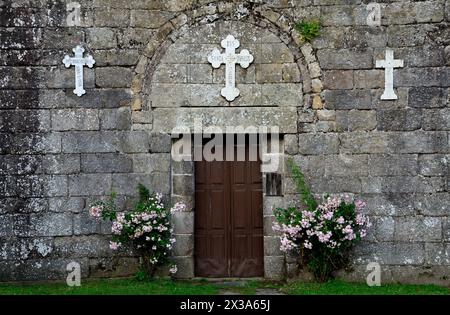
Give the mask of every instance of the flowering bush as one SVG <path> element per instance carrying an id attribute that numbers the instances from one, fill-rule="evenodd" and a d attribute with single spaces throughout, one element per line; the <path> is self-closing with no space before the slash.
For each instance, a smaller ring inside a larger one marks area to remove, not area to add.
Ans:
<path id="1" fill-rule="evenodd" d="M 362 211 L 366 204 L 360 200 L 355 200 L 347 195 L 343 197 L 326 195 L 322 198 L 314 198 L 304 181 L 304 177 L 299 168 L 293 162 L 288 161 L 306 209 L 299 209 L 295 207 L 284 209 L 279 208 L 275 210 L 275 216 L 277 220 L 274 224 L 273 229 L 281 233 L 280 237 L 281 243 L 280 249 L 286 253 L 295 252 L 299 253 L 302 263 L 306 263 L 317 280 L 322 281 L 328 280 L 332 276 L 332 272 L 345 266 L 348 261 L 350 250 L 356 242 L 365 236 L 371 224 Z"/>
<path id="2" fill-rule="evenodd" d="M 184 211 L 186 206 L 181 203 L 177 203 L 169 210 L 165 208 L 162 202 L 162 195 L 158 193 L 151 196 L 146 186 L 139 184 L 138 188 L 139 192 L 139 201 L 131 212 L 119 212 L 115 203 L 115 194 L 111 194 L 107 200 L 94 203 L 90 209 L 90 215 L 98 219 L 110 220 L 112 224 L 111 230 L 113 239 L 110 243 L 110 249 L 116 250 L 126 243 L 130 243 L 137 248 L 141 255 L 143 271 L 147 276 L 152 277 L 158 266 L 166 265 L 170 263 L 169 255 L 175 240 L 173 236 L 173 230 L 171 226 L 171 214 L 180 211 Z M 169 271 L 176 274 L 177 270 L 176 265 L 172 264 Z"/>

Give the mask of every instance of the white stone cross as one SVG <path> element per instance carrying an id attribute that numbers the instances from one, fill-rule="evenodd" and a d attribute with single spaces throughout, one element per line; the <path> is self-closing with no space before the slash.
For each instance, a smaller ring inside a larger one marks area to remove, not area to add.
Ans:
<path id="1" fill-rule="evenodd" d="M 226 85 L 221 91 L 221 95 L 231 102 L 240 94 L 239 90 L 235 86 L 235 66 L 237 62 L 242 68 L 247 68 L 252 63 L 254 59 L 247 49 L 243 49 L 239 54 L 235 54 L 235 49 L 239 47 L 240 44 L 238 40 L 233 37 L 232 35 L 228 35 L 225 39 L 221 41 L 221 46 L 225 49 L 225 53 L 222 55 L 218 49 L 214 49 L 208 57 L 208 61 L 212 64 L 213 68 L 219 68 L 222 64 L 226 64 L 226 70 L 225 74 L 226 78 Z"/>
<path id="2" fill-rule="evenodd" d="M 403 60 L 398 60 L 394 59 L 394 53 L 392 49 L 386 49 L 386 60 L 376 60 L 376 68 L 385 68 L 385 88 L 384 92 L 381 96 L 381 100 L 394 100 L 398 99 L 398 98 L 393 88 L 393 69 L 405 66 Z"/>
<path id="3" fill-rule="evenodd" d="M 86 58 L 83 58 L 83 54 L 85 49 L 79 45 L 75 47 L 77 48 L 72 49 L 75 54 L 75 58 L 72 58 L 67 55 L 64 57 L 63 62 L 68 69 L 71 65 L 75 65 L 75 87 L 74 94 L 80 97 L 86 93 L 83 87 L 83 66 L 87 65 L 91 69 L 95 63 L 95 61 L 91 55 L 87 55 Z"/>

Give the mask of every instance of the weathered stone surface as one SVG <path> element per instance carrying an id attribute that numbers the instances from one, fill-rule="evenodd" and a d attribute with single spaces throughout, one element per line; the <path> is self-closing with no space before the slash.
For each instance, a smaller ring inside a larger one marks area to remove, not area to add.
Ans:
<path id="1" fill-rule="evenodd" d="M 444 132 L 433 132 L 431 131 L 427 132 L 418 131 L 414 132 L 405 132 L 400 134 L 396 136 L 392 135 L 393 148 L 396 153 L 447 153 L 449 150 L 445 147 L 448 142 L 447 134 Z"/>
<path id="2" fill-rule="evenodd" d="M 194 185 L 194 176 L 188 175 L 174 175 L 172 184 L 173 194 L 178 195 L 186 195 L 188 196 L 193 194 L 195 190 Z"/>
<path id="3" fill-rule="evenodd" d="M 117 45 L 117 39 L 116 34 L 113 30 L 106 28 L 89 28 L 87 35 L 87 41 L 90 46 L 99 49 L 104 49 L 115 48 Z M 97 57 L 95 57 L 95 58 L 97 62 Z"/>
<path id="4" fill-rule="evenodd" d="M 131 126 L 131 112 L 130 108 L 126 107 L 123 107 L 115 109 L 106 109 L 99 111 L 100 129 L 105 130 L 129 130 Z"/>
<path id="5" fill-rule="evenodd" d="M 340 144 L 341 144 L 340 148 L 341 152 L 357 154 L 355 153 L 389 153 L 390 149 L 390 139 L 388 134 L 380 132 L 373 132 L 369 133 L 361 132 L 356 132 L 352 133 L 345 133 L 339 136 Z"/>
<path id="6" fill-rule="evenodd" d="M 34 234 L 40 236 L 58 236 L 73 235 L 73 218 L 71 213 L 46 213 L 44 214 L 32 214 L 30 217 L 30 226 L 32 230 L 29 231 L 30 234 Z"/>
<path id="7" fill-rule="evenodd" d="M 265 236 L 264 239 L 264 255 L 267 256 L 282 256 L 282 252 L 280 250 L 280 238 L 277 236 Z"/>
<path id="8" fill-rule="evenodd" d="M 112 67 L 108 68 L 96 68 L 96 85 L 103 88 L 115 88 L 128 87 L 131 85 L 132 77 L 132 73 L 131 69 L 127 68 L 119 67 Z"/>
<path id="9" fill-rule="evenodd" d="M 422 113 L 420 110 L 410 109 L 402 110 L 404 109 L 396 109 L 394 110 L 378 110 L 377 113 L 378 130 L 383 131 L 407 131 L 420 129 L 422 121 Z"/>
<path id="10" fill-rule="evenodd" d="M 407 217 L 405 218 L 396 218 L 395 239 L 401 241 L 442 241 L 442 223 L 440 218 L 430 217 Z"/>
<path id="11" fill-rule="evenodd" d="M 181 279 L 189 279 L 194 277 L 194 258 L 191 256 L 179 256 L 173 258 L 175 263 L 178 267 L 178 271 L 175 275 L 176 278 Z"/>
<path id="12" fill-rule="evenodd" d="M 175 127 L 191 127 L 196 117 L 205 126 L 278 126 L 282 136 L 285 154 L 294 158 L 314 193 L 348 193 L 367 202 L 366 212 L 374 223 L 363 243 L 356 247 L 353 271 L 342 273 L 345 279 L 363 282 L 367 274 L 366 263 L 373 260 L 382 263 L 383 282 L 434 283 L 448 285 L 450 222 L 448 209 L 449 199 L 450 116 L 448 111 L 450 66 L 449 0 L 387 1 L 382 4 L 381 27 L 367 26 L 366 1 L 308 0 L 291 1 L 279 0 L 250 5 L 221 1 L 98 0 L 81 2 L 81 27 L 67 28 L 65 5 L 34 1 L 0 1 L 0 233 L 0 281 L 63 279 L 67 276 L 66 265 L 74 259 L 82 264 L 82 277 L 111 277 L 132 275 L 140 265 L 131 248 L 114 253 L 108 248 L 112 223 L 98 221 L 89 216 L 88 207 L 111 190 L 118 192 L 118 208 L 129 210 L 136 196 L 136 184 L 141 183 L 163 194 L 167 206 L 183 200 L 188 210 L 173 217 L 178 240 L 173 250 L 179 278 L 194 278 L 195 167 L 193 162 L 174 162 L 170 155 Z M 263 196 L 265 272 L 267 278 L 280 278 L 285 275 L 308 279 L 312 277 L 296 267 L 296 257 L 280 253 L 278 235 L 272 230 L 274 208 L 294 205 L 301 208 L 297 189 L 284 159 L 278 170 L 282 177 L 282 196 Z M 248 49 L 255 59 L 247 69 L 237 66 L 235 75 L 240 97 L 228 103 L 219 93 L 225 85 L 225 66 L 214 70 L 206 59 L 213 49 L 223 50 L 219 43 L 227 34 L 232 34 L 242 42 L 237 50 Z M 81 97 L 74 95 L 74 68 L 65 69 L 61 60 L 79 43 L 96 59 L 95 68 L 83 70 L 86 94 Z M 380 100 L 384 87 L 384 70 L 374 69 L 374 60 L 384 59 L 385 47 L 394 47 L 396 58 L 405 60 L 405 68 L 394 70 L 394 85 L 398 100 Z M 322 19 L 321 34 L 310 43 L 303 43 L 293 27 L 296 22 L 312 18 Z M 168 276 L 166 267 L 157 276 Z"/>
<path id="13" fill-rule="evenodd" d="M 161 171 L 165 172 L 169 172 L 169 170 L 171 159 L 170 154 L 163 153 L 151 154 L 141 153 L 143 154 L 133 154 L 132 158 L 133 164 L 133 172 L 138 173 L 149 173 Z M 183 174 L 185 173 L 180 173 Z"/>
<path id="14" fill-rule="evenodd" d="M 99 195 L 105 195 L 109 193 L 111 188 L 111 174 L 84 174 L 82 175 L 73 175 L 69 177 L 69 192 L 71 196 L 89 196 L 94 192 Z"/>
<path id="15" fill-rule="evenodd" d="M 442 192 L 444 189 L 445 183 L 443 179 L 438 177 L 423 177 L 401 176 L 393 176 L 391 177 L 380 177 L 362 178 L 362 187 L 363 193 L 423 193 Z"/>
<path id="16" fill-rule="evenodd" d="M 450 82 L 448 79 L 449 76 L 447 68 L 440 68 L 435 67 L 431 68 L 401 68 L 394 72 L 394 82 L 396 82 L 396 86 L 406 86 L 413 87 L 417 86 L 434 87 L 434 86 L 441 87 L 448 87 Z"/>
<path id="17" fill-rule="evenodd" d="M 194 231 L 194 213 L 192 212 L 178 212 L 173 215 L 173 219 L 174 233 L 177 234 L 192 234 Z"/>
<path id="18" fill-rule="evenodd" d="M 333 177 L 338 176 L 368 176 L 368 159 L 367 155 L 352 155 L 340 154 L 338 155 L 332 155 L 324 157 L 325 172 L 325 176 Z"/>
<path id="19" fill-rule="evenodd" d="M 173 251 L 172 252 L 174 256 L 193 256 L 194 252 L 194 239 L 193 235 L 175 235 L 176 241 L 173 247 Z"/>
<path id="20" fill-rule="evenodd" d="M 299 134 L 298 139 L 299 137 L 299 154 L 309 154 L 313 155 L 326 154 L 334 154 L 338 153 L 339 149 L 339 140 L 337 134 L 319 134 L 315 135 L 305 134 Z"/>
<path id="21" fill-rule="evenodd" d="M 96 278 L 101 277 L 131 276 L 135 274 L 139 269 L 139 263 L 138 258 L 132 257 L 115 257 L 113 258 L 110 257 L 106 258 L 89 258 L 89 275 Z"/>
<path id="22" fill-rule="evenodd" d="M 75 131 L 68 133 L 64 133 L 62 141 L 62 151 L 68 153 L 96 153 L 119 152 L 131 153 L 148 152 L 149 146 L 149 137 L 148 133 L 142 131 L 122 132 L 118 131 L 92 132 Z"/>
<path id="23" fill-rule="evenodd" d="M 109 153 L 103 154 L 81 154 L 81 169 L 83 173 L 115 173 L 117 172 L 122 173 L 131 172 L 133 168 L 131 158 L 125 155 L 121 154 Z"/>
<path id="24" fill-rule="evenodd" d="M 80 157 L 77 155 L 68 154 L 54 155 L 49 155 L 44 156 L 41 162 L 41 171 L 47 174 L 72 174 L 80 172 Z"/>
<path id="25" fill-rule="evenodd" d="M 57 110 L 52 112 L 52 129 L 57 131 L 76 130 L 99 130 L 99 122 L 98 111 L 94 109 L 77 109 L 75 110 L 65 109 L 63 110 Z"/>
<path id="26" fill-rule="evenodd" d="M 423 116 L 422 129 L 427 130 L 450 130 L 450 111 L 449 107 L 444 109 L 428 109 L 423 111 Z"/>
<path id="27" fill-rule="evenodd" d="M 85 206 L 85 202 L 84 198 L 76 197 L 56 197 L 54 198 L 49 198 L 48 210 L 54 212 L 73 212 L 77 213 L 83 210 Z"/>
<path id="28" fill-rule="evenodd" d="M 158 172 L 159 173 L 147 174 L 136 174 L 132 173 L 126 174 L 113 174 L 112 179 L 112 190 L 120 194 L 128 196 L 135 196 L 136 194 L 138 184 L 142 184 L 144 185 L 153 191 L 158 192 L 165 194 L 169 193 L 170 189 L 170 177 L 168 173 Z"/>
<path id="29" fill-rule="evenodd" d="M 363 52 L 346 49 L 342 50 L 323 49 L 318 51 L 317 56 L 322 69 L 340 69 L 344 70 L 351 69 L 368 69 L 372 68 L 373 64 L 372 57 L 372 51 L 368 49 L 368 50 Z"/>
<path id="30" fill-rule="evenodd" d="M 80 258 L 96 256 L 104 257 L 111 256 L 113 253 L 109 246 L 109 240 L 102 236 L 79 236 L 75 237 L 64 237 L 56 238 L 54 244 L 54 254 L 55 254 L 62 258 L 75 258 L 82 257 Z"/>
<path id="31" fill-rule="evenodd" d="M 45 87 L 52 89 L 75 89 L 75 75 L 73 67 L 70 69 L 56 67 L 52 67 L 48 69 L 48 73 L 44 83 Z M 93 70 L 86 67 L 85 66 L 83 70 L 84 84 L 84 89 L 94 88 L 95 84 L 95 75 Z M 21 75 L 27 77 L 26 73 Z M 16 88 L 20 88 L 20 86 L 16 86 Z M 69 92 L 73 94 L 72 90 Z M 12 84 L 16 84 L 13 81 Z"/>
<path id="32" fill-rule="evenodd" d="M 137 10 L 132 10 L 131 12 L 130 23 L 132 27 L 145 28 L 157 28 L 165 24 L 166 22 L 174 17 L 174 13 L 168 13 L 159 11 Z"/>
<path id="33" fill-rule="evenodd" d="M 328 192 L 332 194 L 341 193 L 355 193 L 359 194 L 362 190 L 362 184 L 360 179 L 358 178 L 347 176 L 327 176 L 329 177 L 317 178 L 311 178 L 311 188 L 314 193 Z"/>
<path id="34" fill-rule="evenodd" d="M 411 107 L 428 108 L 441 107 L 445 107 L 447 99 L 447 89 L 445 89 L 434 87 L 414 87 L 409 90 L 408 105 Z"/>
<path id="35" fill-rule="evenodd" d="M 297 135 L 285 135 L 284 139 L 284 143 L 285 151 L 287 154 L 293 155 L 298 153 L 298 146 L 299 144 Z"/>
<path id="36" fill-rule="evenodd" d="M 321 15 L 324 20 L 324 26 L 340 26 L 353 25 L 354 21 L 353 20 L 353 6 L 349 5 L 337 5 L 335 6 L 324 6 L 322 10 Z"/>
<path id="37" fill-rule="evenodd" d="M 371 109 L 372 107 L 370 90 L 326 90 L 325 92 L 324 90 L 325 106 L 328 109 Z"/>
<path id="38" fill-rule="evenodd" d="M 130 11 L 128 10 L 109 8 L 104 9 L 100 9 L 95 11 L 94 20 L 94 25 L 100 27 L 125 27 L 129 25 L 129 17 Z"/>
<path id="39" fill-rule="evenodd" d="M 418 156 L 415 154 L 390 155 L 380 154 L 375 155 L 370 155 L 368 162 L 369 174 L 372 176 L 386 176 L 409 175 L 417 175 L 418 165 Z"/>
<path id="40" fill-rule="evenodd" d="M 388 32 L 388 46 L 391 47 L 417 46 L 423 45 L 424 43 L 427 32 L 432 32 L 434 27 L 430 25 L 420 26 L 422 25 L 400 25 L 398 26 L 393 26 L 389 27 Z"/>
<path id="41" fill-rule="evenodd" d="M 57 103 L 57 107 L 94 108 L 116 108 L 130 103 L 131 99 L 131 94 L 129 90 L 123 89 L 100 89 L 93 93 L 87 93 L 82 98 L 78 97 L 72 93 L 66 93 L 66 97 L 65 102 L 62 101 Z"/>
<path id="42" fill-rule="evenodd" d="M 204 127 L 212 126 L 218 126 L 225 130 L 225 126 L 241 126 L 245 127 L 254 126 L 265 126 L 269 123 L 280 127 L 280 132 L 292 133 L 296 133 L 296 119 L 297 113 L 295 107 L 290 107 L 270 108 L 267 107 L 263 108 L 210 108 L 207 110 L 196 108 L 180 108 L 175 111 L 170 109 L 159 108 L 154 111 L 154 129 L 161 132 L 172 133 L 175 127 L 191 127 L 195 118 L 199 118 Z"/>
<path id="43" fill-rule="evenodd" d="M 353 71 L 349 70 L 328 70 L 330 71 L 325 71 L 323 72 L 323 76 L 324 88 L 332 90 L 337 89 L 352 89 L 353 87 Z"/>
<path id="44" fill-rule="evenodd" d="M 419 174 L 426 176 L 443 176 L 450 172 L 449 165 L 449 156 L 444 155 L 440 154 L 423 154 L 419 156 Z"/>
<path id="45" fill-rule="evenodd" d="M 373 194 L 366 194 L 361 196 L 367 201 L 367 211 L 370 215 L 385 216 L 404 216 L 408 215 L 411 216 L 415 214 L 414 200 L 414 195 L 406 193 L 390 193 L 382 194 L 377 193 Z"/>
<path id="46" fill-rule="evenodd" d="M 442 215 L 443 216 L 448 215 L 448 207 L 450 196 L 448 193 L 436 193 L 438 194 L 427 195 L 423 195 L 417 196 L 415 202 L 415 206 L 419 213 L 426 215 L 434 216 L 438 216 Z"/>
<path id="47" fill-rule="evenodd" d="M 371 110 L 350 110 L 348 113 L 348 125 L 349 131 L 355 131 L 374 130 L 377 126 L 377 119 L 376 112 Z"/>
<path id="48" fill-rule="evenodd" d="M 443 20 L 443 12 L 442 7 L 443 3 L 440 1 L 426 1 L 424 2 L 412 2 L 400 3 L 400 2 L 388 4 L 385 9 L 385 23 L 389 25 L 392 24 L 410 24 L 414 23 L 439 22 Z M 410 14 L 405 14 L 406 11 Z"/>
<path id="49" fill-rule="evenodd" d="M 284 273 L 284 257 L 282 256 L 265 256 L 264 259 L 264 277 L 270 279 L 280 279 L 283 277 Z"/>

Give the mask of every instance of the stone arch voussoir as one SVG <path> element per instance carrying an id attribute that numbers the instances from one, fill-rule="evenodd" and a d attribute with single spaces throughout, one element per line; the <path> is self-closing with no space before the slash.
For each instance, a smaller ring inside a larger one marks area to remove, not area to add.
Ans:
<path id="1" fill-rule="evenodd" d="M 304 99 L 303 109 L 309 109 L 318 110 L 323 108 L 321 93 L 322 92 L 321 69 L 313 47 L 308 43 L 303 41 L 298 33 L 293 29 L 294 21 L 288 16 L 273 10 L 263 5 L 258 5 L 251 2 L 244 1 L 239 3 L 220 2 L 201 6 L 182 12 L 159 28 L 143 50 L 136 67 L 131 87 L 133 96 L 132 107 L 133 112 L 149 110 L 145 108 L 153 71 L 167 48 L 191 28 L 223 20 L 235 20 L 255 25 L 267 29 L 279 37 L 288 46 L 295 58 L 302 76 L 303 84 L 302 84 Z M 140 114 L 136 113 L 138 118 L 133 122 L 147 119 Z"/>

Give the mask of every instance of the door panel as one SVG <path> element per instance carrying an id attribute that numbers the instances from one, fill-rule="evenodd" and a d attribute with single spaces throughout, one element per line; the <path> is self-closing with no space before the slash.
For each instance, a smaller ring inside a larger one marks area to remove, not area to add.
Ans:
<path id="1" fill-rule="evenodd" d="M 251 277 L 263 275 L 263 225 L 262 202 L 262 177 L 260 171 L 260 161 L 248 161 L 249 153 L 247 146 L 246 151 L 246 161 L 214 161 L 210 162 L 200 161 L 195 163 L 196 191 L 195 196 L 196 200 L 195 219 L 195 271 L 197 276 L 210 277 Z"/>

